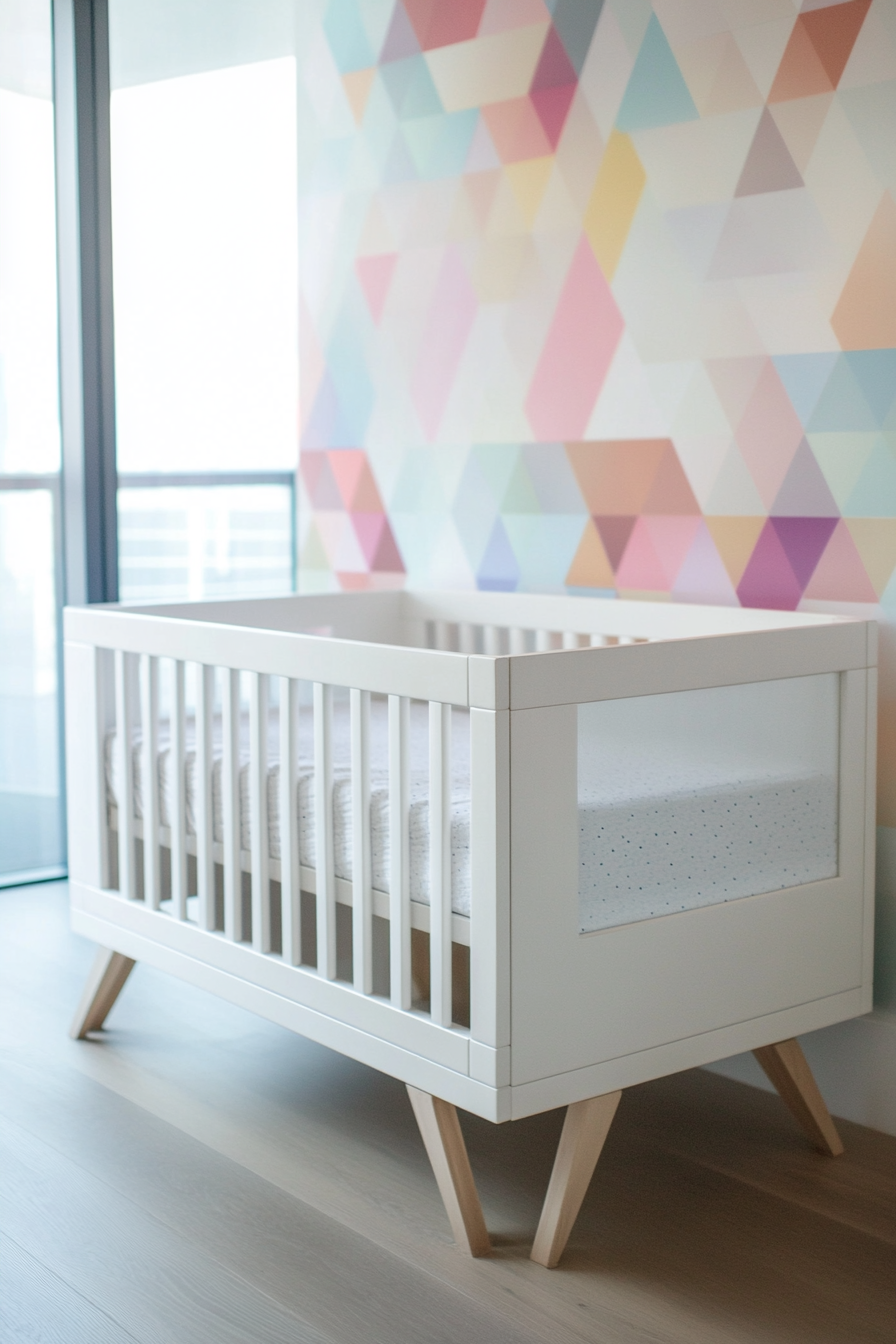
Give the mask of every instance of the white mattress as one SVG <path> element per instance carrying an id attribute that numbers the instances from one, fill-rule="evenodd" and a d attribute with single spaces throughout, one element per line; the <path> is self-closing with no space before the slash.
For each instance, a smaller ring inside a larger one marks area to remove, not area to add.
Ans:
<path id="1" fill-rule="evenodd" d="M 657 762 L 628 759 L 602 772 L 601 786 L 581 791 L 579 802 L 579 926 L 583 933 L 831 877 L 837 872 L 837 788 L 833 777 L 760 775 L 737 783 L 702 766 L 690 776 L 679 765 L 671 778 Z M 452 750 L 451 903 L 456 915 L 471 914 L 469 720 L 467 711 L 454 710 Z M 410 751 L 410 899 L 429 904 L 429 839 L 426 706 L 412 703 Z M 388 894 L 390 856 L 386 702 L 374 698 L 371 715 L 371 779 L 370 822 L 373 888 Z M 336 877 L 352 880 L 352 829 L 348 704 L 334 705 L 334 864 Z M 317 864 L 310 708 L 300 714 L 298 796 L 300 858 L 312 870 Z M 268 754 L 268 840 L 270 857 L 280 858 L 279 775 L 277 717 L 271 714 Z M 171 757 L 163 721 L 158 761 L 160 825 L 169 827 L 173 809 Z M 251 848 L 247 721 L 243 721 L 240 757 L 240 824 L 242 849 Z M 213 794 L 214 840 L 223 841 L 221 724 L 214 721 Z M 193 720 L 187 719 L 186 831 L 195 835 L 196 770 Z M 114 732 L 105 739 L 108 805 L 115 806 L 119 793 Z M 136 817 L 142 817 L 142 742 L 137 735 L 132 750 Z"/>
<path id="2" fill-rule="evenodd" d="M 834 777 L 815 774 L 795 778 L 768 774 L 735 783 L 719 779 L 702 785 L 684 782 L 679 773 L 674 790 L 655 773 L 644 771 L 636 781 L 630 774 L 625 787 L 607 788 L 580 796 L 579 899 L 580 929 L 583 933 L 833 877 L 837 871 L 837 789 Z M 632 796 L 632 784 L 639 785 L 638 795 Z"/>
<path id="3" fill-rule="evenodd" d="M 409 753 L 410 835 L 410 899 L 429 905 L 428 723 L 427 706 L 412 701 Z M 469 715 L 464 709 L 452 712 L 452 823 L 451 830 L 452 878 L 451 902 L 454 913 L 470 916 L 470 860 Z M 374 698 L 371 705 L 370 741 L 371 761 L 370 818 L 372 887 L 389 893 L 390 853 L 387 712 L 386 700 Z M 337 697 L 333 717 L 333 760 L 334 872 L 339 879 L 352 880 L 352 819 L 348 704 Z M 316 868 L 316 847 L 311 707 L 300 710 L 298 793 L 300 863 L 310 868 Z M 268 845 L 270 857 L 278 861 L 281 853 L 279 803 L 279 740 L 277 711 L 271 711 L 268 739 Z M 170 827 L 174 804 L 168 723 L 161 721 L 158 765 L 160 825 Z M 241 721 L 239 793 L 241 848 L 248 851 L 251 844 L 249 781 L 248 719 L 245 715 Z M 222 725 L 218 716 L 213 723 L 213 760 L 212 795 L 215 841 L 223 842 L 222 755 Z M 195 836 L 196 765 L 194 721 L 188 716 L 186 726 L 186 832 Z M 120 794 L 115 732 L 106 737 L 107 802 L 114 807 Z M 138 733 L 132 747 L 133 783 L 136 818 L 143 818 L 142 740 Z"/>

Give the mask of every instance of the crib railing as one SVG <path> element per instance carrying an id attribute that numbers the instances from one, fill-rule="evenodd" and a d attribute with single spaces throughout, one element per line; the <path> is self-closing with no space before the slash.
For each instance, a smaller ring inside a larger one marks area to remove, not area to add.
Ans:
<path id="1" fill-rule="evenodd" d="M 334 761 L 332 683 L 311 682 L 315 866 L 301 853 L 299 817 L 299 679 L 113 650 L 116 807 L 109 819 L 110 868 L 121 896 L 238 943 L 248 941 L 255 950 L 316 971 L 327 980 L 345 979 L 346 962 L 354 989 L 362 994 L 384 993 L 383 976 L 375 977 L 375 920 L 388 921 L 388 998 L 404 1011 L 424 1005 L 435 1023 L 450 1028 L 458 995 L 452 971 L 452 944 L 469 945 L 469 919 L 453 914 L 451 899 L 451 705 L 428 701 L 429 906 L 411 900 L 409 826 L 410 696 L 388 696 L 389 892 L 373 892 L 371 838 L 371 691 L 359 688 L 348 689 L 352 844 L 351 881 L 336 876 L 333 805 Z M 271 721 L 276 720 L 279 762 L 276 784 L 280 845 L 279 859 L 270 855 L 268 739 Z M 248 854 L 242 847 L 240 724 L 248 700 Z M 163 827 L 160 814 L 159 748 L 168 739 L 169 815 Z M 193 832 L 187 828 L 188 719 L 192 721 L 194 745 Z M 412 929 L 428 935 L 428 967 L 412 966 Z M 350 955 L 340 955 L 339 905 L 351 908 Z M 142 817 L 136 806 L 133 751 L 139 740 Z M 218 755 L 221 840 L 215 840 L 215 760 Z M 163 679 L 168 693 L 163 713 L 159 699 Z M 192 703 L 187 700 L 188 669 L 193 687 Z M 276 685 L 276 712 L 271 705 L 273 681 Z M 415 975 L 430 987 L 424 996 Z M 248 695 L 243 697 L 242 676 L 248 680 Z M 216 721 L 221 746 L 214 750 Z"/>
<path id="2" fill-rule="evenodd" d="M 505 807 L 509 758 L 507 713 L 481 680 L 501 676 L 501 656 L 642 642 L 639 634 L 553 627 L 547 605 L 529 614 L 544 625 L 483 619 L 474 603 L 466 620 L 448 604 L 418 608 L 410 601 L 394 646 L 301 632 L 299 607 L 294 628 L 227 625 L 227 608 L 173 613 L 84 610 L 67 613 L 68 691 L 94 706 L 71 752 L 72 763 L 91 783 L 83 814 L 103 821 L 77 827 L 85 855 L 73 864 L 73 879 L 144 909 L 329 983 L 325 997 L 350 991 L 453 1033 L 469 1028 L 472 1041 L 494 1053 L 509 1040 L 509 887 Z M 471 912 L 468 918 L 452 909 L 452 716 L 460 709 L 469 714 L 471 754 Z M 411 897 L 409 755 L 413 701 L 415 734 L 425 703 L 430 904 Z M 371 833 L 371 708 L 375 696 L 378 716 L 386 699 L 389 881 L 374 885 Z M 334 703 L 347 701 L 348 761 L 339 756 L 340 780 L 348 769 L 352 841 L 350 879 L 334 856 Z M 299 775 L 310 758 L 312 773 L 315 859 L 302 852 L 308 817 L 300 823 Z M 104 756 L 109 733 L 115 732 L 116 806 L 107 806 Z M 269 810 L 277 807 L 281 852 L 271 851 Z M 471 654 L 497 658 L 493 673 L 478 659 L 474 697 Z M 167 743 L 166 788 L 160 791 L 160 747 Z M 132 752 L 140 741 L 139 810 Z M 500 1064 L 479 1052 L 483 1080 Z M 275 782 L 268 754 L 275 741 L 280 765 Z M 102 853 L 90 849 L 97 831 L 104 837 Z M 311 742 L 298 746 L 311 718 Z"/>
<path id="3" fill-rule="evenodd" d="M 519 655 L 534 652 L 614 646 L 648 642 L 646 636 L 605 634 L 538 627 L 507 626 L 484 623 L 431 619 L 423 622 L 422 645 L 427 648 L 493 656 Z"/>

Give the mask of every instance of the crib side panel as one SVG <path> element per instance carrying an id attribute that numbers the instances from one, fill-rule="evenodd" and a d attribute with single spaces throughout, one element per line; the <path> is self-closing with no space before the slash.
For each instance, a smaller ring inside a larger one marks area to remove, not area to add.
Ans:
<path id="1" fill-rule="evenodd" d="M 513 921 L 512 926 L 512 1082 L 515 1087 L 639 1055 L 647 1062 L 650 1052 L 749 1023 L 762 1045 L 763 1019 L 815 1004 L 819 1020 L 802 1029 L 852 1015 L 867 971 L 867 881 L 865 869 L 866 765 L 865 670 L 841 675 L 840 800 L 839 872 L 833 877 L 584 933 L 580 928 L 577 781 L 577 706 L 570 705 L 511 712 Z M 825 1006 L 837 1000 L 846 1006 L 832 1017 Z"/>
<path id="2" fill-rule="evenodd" d="M 77 787 L 67 789 L 68 865 L 70 875 L 77 880 L 102 888 L 109 886 L 106 815 L 106 793 L 104 759 L 104 738 L 114 716 L 109 704 L 109 657 L 93 646 L 67 641 L 64 650 L 65 684 L 65 734 L 67 767 L 70 778 L 78 781 Z"/>

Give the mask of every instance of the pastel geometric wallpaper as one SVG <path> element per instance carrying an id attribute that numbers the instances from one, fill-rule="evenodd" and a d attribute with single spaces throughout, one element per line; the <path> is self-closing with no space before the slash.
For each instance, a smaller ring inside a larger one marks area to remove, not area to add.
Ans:
<path id="1" fill-rule="evenodd" d="M 446 585 L 590 592 L 753 606 L 858 610 L 883 619 L 880 821 L 896 827 L 896 193 L 896 0 L 393 0 L 309 0 L 301 9 L 299 126 L 302 304 L 302 585 L 306 588 Z"/>

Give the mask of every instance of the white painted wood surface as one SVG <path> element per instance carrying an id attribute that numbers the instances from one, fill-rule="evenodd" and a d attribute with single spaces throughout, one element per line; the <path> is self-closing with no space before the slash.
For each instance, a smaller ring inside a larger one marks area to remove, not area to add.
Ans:
<path id="1" fill-rule="evenodd" d="M 124 954 L 157 946 L 156 962 L 295 1027 L 307 1019 L 317 1036 L 426 1090 L 496 1120 L 578 1100 L 850 1017 L 869 1003 L 873 804 L 873 626 L 822 616 L 511 594 L 344 594 L 190 605 L 158 611 L 67 611 L 69 694 L 91 699 L 86 729 L 70 733 L 69 767 L 87 782 L 70 814 L 90 835 L 72 848 L 76 926 Z M 582 702 L 827 672 L 840 672 L 840 870 L 837 878 L 582 936 L 578 934 L 576 705 Z M 451 706 L 471 706 L 471 919 L 451 911 Z M 409 900 L 409 697 L 429 701 L 430 906 Z M 389 695 L 390 894 L 371 889 L 369 693 Z M 351 704 L 352 881 L 334 876 L 332 696 L 338 686 Z M 299 677 L 313 683 L 316 867 L 310 869 L 299 852 L 296 786 Z M 116 822 L 121 894 L 107 891 L 102 667 L 113 661 L 120 788 Z M 175 658 L 171 725 L 172 826 L 158 824 L 158 658 Z M 268 841 L 267 698 L 271 676 L 279 677 L 280 859 L 270 857 Z M 249 686 L 251 850 L 243 851 L 239 832 L 239 684 L 244 672 Z M 196 668 L 196 835 L 185 834 L 186 663 Z M 470 1030 L 452 1025 L 452 943 L 470 945 Z M 135 657 L 141 658 L 144 819 L 134 817 L 130 747 L 136 708 Z M 411 929 L 428 932 L 429 1010 L 412 1007 Z M 389 919 L 389 1000 L 372 993 L 374 919 Z M 216 687 L 220 688 L 223 842 L 213 837 L 212 768 Z M 336 907 L 352 906 L 352 981 L 337 981 Z M 317 919 L 317 970 L 302 962 L 300 890 L 313 895 Z M 252 947 L 242 942 L 242 873 L 252 873 Z M 282 953 L 272 953 L 271 882 L 280 882 Z M 196 857 L 198 920 L 187 919 L 187 853 Z M 159 911 L 161 846 L 171 849 L 171 900 Z M 224 879 L 224 931 L 216 933 L 215 865 Z M 141 901 L 135 868 L 138 839 L 145 840 Z"/>

